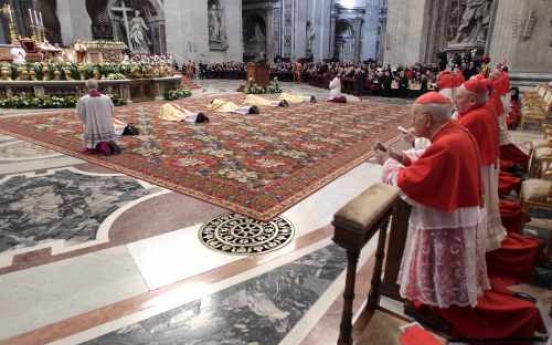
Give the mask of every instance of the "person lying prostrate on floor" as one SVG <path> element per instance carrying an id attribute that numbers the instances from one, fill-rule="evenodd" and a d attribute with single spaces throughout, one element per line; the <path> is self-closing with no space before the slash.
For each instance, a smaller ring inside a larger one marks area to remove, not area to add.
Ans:
<path id="1" fill-rule="evenodd" d="M 243 102 L 245 105 L 261 107 L 287 107 L 288 105 L 287 101 L 283 100 L 271 100 L 264 98 L 264 97 L 252 94 L 248 94 Z"/>
<path id="2" fill-rule="evenodd" d="M 305 95 L 292 93 L 282 92 L 278 98 L 280 100 L 284 100 L 291 104 L 313 103 L 316 102 L 316 97 L 312 96 Z"/>
<path id="3" fill-rule="evenodd" d="M 383 181 L 400 188 L 404 199 L 412 206 L 404 255 L 399 276 L 400 295 L 407 300 L 441 308 L 447 308 L 452 306 L 475 307 L 479 296 L 490 287 L 488 282 L 485 258 L 485 227 L 481 196 L 482 189 L 479 169 L 472 169 L 479 164 L 477 142 L 465 128 L 449 118 L 453 106 L 447 98 L 435 92 L 429 92 L 418 98 L 412 107 L 415 135 L 430 140 L 431 144 L 418 160 L 412 162 L 380 144 L 374 149 L 379 163 L 383 164 Z"/>
<path id="4" fill-rule="evenodd" d="M 240 106 L 230 101 L 226 101 L 222 99 L 215 98 L 211 102 L 209 106 L 210 109 L 217 113 L 230 113 L 246 115 L 249 114 L 259 114 L 259 108 L 253 104 L 253 106 L 243 105 Z"/>

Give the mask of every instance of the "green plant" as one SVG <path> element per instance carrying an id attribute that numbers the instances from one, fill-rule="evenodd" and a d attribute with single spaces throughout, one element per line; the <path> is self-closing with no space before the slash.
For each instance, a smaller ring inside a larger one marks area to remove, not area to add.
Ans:
<path id="1" fill-rule="evenodd" d="M 107 94 L 108 98 L 109 96 L 115 106 L 122 106 L 127 105 L 127 101 L 126 99 L 119 96 L 120 95 L 112 94 Z"/>
<path id="2" fill-rule="evenodd" d="M 121 80 L 126 79 L 125 75 L 124 75 L 120 73 L 111 73 L 107 76 L 107 80 Z"/>
<path id="3" fill-rule="evenodd" d="M 192 94 L 190 91 L 184 88 L 179 88 L 181 89 L 173 90 L 166 90 L 163 94 L 163 98 L 168 101 L 179 99 L 191 96 Z"/>
<path id="4" fill-rule="evenodd" d="M 78 101 L 78 98 L 74 96 L 38 96 L 22 94 L 5 98 L 0 100 L 0 108 L 14 108 L 18 109 L 31 108 L 75 108 Z M 116 95 L 108 95 L 112 100 L 115 106 L 127 105 L 127 100 Z"/>
<path id="5" fill-rule="evenodd" d="M 282 91 L 279 86 L 277 78 L 273 78 L 275 79 L 265 88 L 256 84 L 252 79 L 248 79 L 247 83 L 243 89 L 244 94 L 268 94 L 281 93 Z"/>

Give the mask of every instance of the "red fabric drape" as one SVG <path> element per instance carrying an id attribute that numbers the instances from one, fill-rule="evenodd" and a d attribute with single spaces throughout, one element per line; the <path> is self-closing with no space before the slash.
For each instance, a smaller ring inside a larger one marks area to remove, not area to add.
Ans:
<path id="1" fill-rule="evenodd" d="M 538 239 L 533 238 L 514 233 L 509 233 L 507 237 L 503 240 L 499 249 L 486 253 L 488 273 L 491 278 L 498 277 L 506 287 L 512 285 L 522 282 L 529 282 L 532 280 L 534 268 L 541 256 L 542 248 L 542 242 Z"/>
<path id="2" fill-rule="evenodd" d="M 501 216 L 502 223 L 508 232 L 516 233 L 521 234 L 522 228 L 526 220 L 518 200 L 509 200 L 501 199 L 499 203 L 499 207 Z"/>
<path id="3" fill-rule="evenodd" d="M 500 146 L 500 160 L 510 161 L 518 165 L 523 168 L 525 172 L 527 172 L 529 161 L 529 156 L 526 154 L 515 145 L 513 144 L 504 145 Z"/>
<path id="4" fill-rule="evenodd" d="M 499 190 L 499 195 L 504 196 L 508 195 L 511 192 L 515 190 L 515 191 L 519 193 L 521 186 L 521 179 L 511 175 L 511 174 L 504 172 L 501 171 L 499 177 L 499 182 L 498 186 Z"/>
<path id="5" fill-rule="evenodd" d="M 450 324 L 454 336 L 469 338 L 486 338 L 499 339 L 517 337 L 532 337 L 536 331 L 545 333 L 546 329 L 539 311 L 533 303 L 516 298 L 508 294 L 490 290 L 478 299 L 478 304 L 476 308 L 462 307 L 453 307 L 446 309 L 433 308 L 434 312 Z"/>

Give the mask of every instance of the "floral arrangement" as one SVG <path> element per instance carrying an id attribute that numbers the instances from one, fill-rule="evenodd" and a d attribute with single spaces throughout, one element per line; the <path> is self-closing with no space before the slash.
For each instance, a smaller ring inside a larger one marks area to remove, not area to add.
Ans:
<path id="1" fill-rule="evenodd" d="M 40 62 L 21 64 L 12 64 L 8 62 L 1 62 L 0 69 L 7 71 L 1 76 L 3 80 L 84 80 L 93 78 L 104 80 L 117 80 L 124 79 L 172 76 L 174 73 L 173 65 L 167 63 L 163 60 L 152 59 L 148 61 L 128 62 L 117 64 L 107 62 L 99 65 L 51 62 Z M 117 75 L 116 79 L 109 79 L 109 75 Z"/>
<path id="2" fill-rule="evenodd" d="M 140 53 L 136 53 L 131 55 L 129 62 L 132 63 L 138 63 L 152 65 L 158 65 L 163 64 L 173 66 L 176 61 L 173 56 L 169 54 L 159 55 L 155 55 Z"/>
<path id="3" fill-rule="evenodd" d="M 261 86 L 259 86 L 250 78 L 247 83 L 243 90 L 244 94 L 270 94 L 281 93 L 282 91 L 279 86 L 278 79 L 275 77 L 266 88 Z"/>
<path id="4" fill-rule="evenodd" d="M 179 99 L 191 96 L 192 94 L 189 90 L 182 88 L 175 90 L 166 90 L 163 94 L 163 98 L 168 101 Z"/>
<path id="5" fill-rule="evenodd" d="M 73 96 L 44 96 L 36 97 L 38 96 L 26 95 L 24 94 L 20 96 L 18 95 L 9 97 L 5 99 L 0 100 L 0 108 L 15 108 L 19 109 L 24 108 L 74 108 L 77 103 L 77 98 Z"/>
<path id="6" fill-rule="evenodd" d="M 32 108 L 73 108 L 77 106 L 78 98 L 74 96 L 41 96 L 27 95 L 23 93 L 22 95 L 16 95 L 4 99 L 0 99 L 0 108 L 13 108 L 17 109 Z M 127 100 L 116 95 L 108 95 L 112 100 L 115 106 L 127 105 Z"/>
<path id="7" fill-rule="evenodd" d="M 122 80 L 126 79 L 125 75 L 121 73 L 109 73 L 106 79 L 109 80 Z"/>

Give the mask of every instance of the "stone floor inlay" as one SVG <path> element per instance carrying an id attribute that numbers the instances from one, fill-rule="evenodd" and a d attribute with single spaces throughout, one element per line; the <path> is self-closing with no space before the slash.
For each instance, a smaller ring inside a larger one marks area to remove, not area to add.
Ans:
<path id="1" fill-rule="evenodd" d="M 177 344 L 196 345 L 244 345 L 248 344 L 277 345 L 290 332 L 334 282 L 345 269 L 347 261 L 345 252 L 335 245 L 330 245 L 269 272 L 216 293 L 161 314 L 128 326 L 85 343 L 87 345 L 136 345 L 140 344 L 171 345 Z"/>
<path id="2" fill-rule="evenodd" d="M 200 241 L 209 248 L 229 254 L 246 255 L 258 255 L 280 249 L 287 245 L 294 237 L 295 230 L 292 224 L 287 220 L 281 217 L 277 217 L 269 222 L 261 222 L 245 216 L 233 213 L 218 216 L 202 226 L 199 232 Z"/>
<path id="3" fill-rule="evenodd" d="M 0 253 L 9 250 L 31 247 L 48 241 L 62 239 L 72 244 L 80 243 L 95 239 L 99 227 L 108 216 L 127 203 L 147 195 L 151 192 L 142 186 L 137 180 L 124 176 L 109 176 L 82 174 L 76 170 L 71 168 L 57 170 L 43 174 L 31 174 L 7 176 L 0 180 L 1 191 L 0 196 Z"/>

